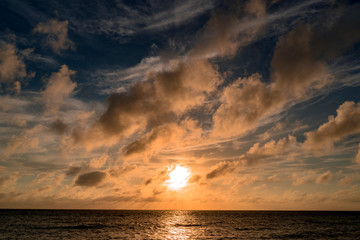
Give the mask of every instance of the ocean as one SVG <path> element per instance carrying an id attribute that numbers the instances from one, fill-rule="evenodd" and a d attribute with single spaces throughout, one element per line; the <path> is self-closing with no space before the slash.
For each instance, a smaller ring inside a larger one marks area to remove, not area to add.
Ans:
<path id="1" fill-rule="evenodd" d="M 95 239 L 99 240 L 108 239 L 360 239 L 360 212 L 286 211 L 163 211 L 157 210 L 153 211 L 133 210 L 0 210 L 0 239 Z"/>

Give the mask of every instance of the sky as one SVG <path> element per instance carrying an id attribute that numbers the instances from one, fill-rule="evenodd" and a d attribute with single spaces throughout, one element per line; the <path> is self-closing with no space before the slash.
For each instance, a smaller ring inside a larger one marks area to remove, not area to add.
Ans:
<path id="1" fill-rule="evenodd" d="M 315 0 L 251 0 L 247 1 L 189 0 L 157 1 L 95 0 L 91 1 L 79 0 L 2 0 L 0 4 L 0 208 L 115 209 L 298 210 L 360 210 L 360 5 L 357 1 Z"/>

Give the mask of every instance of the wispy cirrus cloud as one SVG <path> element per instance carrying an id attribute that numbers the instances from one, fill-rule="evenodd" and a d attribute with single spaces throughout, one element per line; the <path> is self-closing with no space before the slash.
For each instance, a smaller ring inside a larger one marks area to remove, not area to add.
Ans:
<path id="1" fill-rule="evenodd" d="M 113 36 L 130 36 L 150 31 L 153 32 L 164 30 L 174 26 L 178 26 L 188 22 L 193 19 L 213 9 L 216 4 L 216 1 L 189 1 L 179 1 L 163 3 L 149 2 L 149 5 L 146 4 L 134 9 L 134 6 L 119 2 L 117 6 L 121 14 L 108 18 L 109 11 L 104 15 L 100 10 L 98 13 L 99 20 L 82 23 L 77 23 L 80 29 L 84 28 L 90 32 L 95 31 L 99 33 L 104 33 Z"/>

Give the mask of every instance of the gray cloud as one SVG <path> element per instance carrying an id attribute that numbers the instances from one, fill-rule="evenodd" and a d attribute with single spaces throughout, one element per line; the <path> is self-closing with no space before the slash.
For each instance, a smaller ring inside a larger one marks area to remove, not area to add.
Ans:
<path id="1" fill-rule="evenodd" d="M 94 172 L 87 173 L 85 174 L 79 175 L 75 182 L 75 185 L 79 186 L 92 187 L 97 185 L 101 183 L 107 176 L 106 172 L 96 171 Z"/>

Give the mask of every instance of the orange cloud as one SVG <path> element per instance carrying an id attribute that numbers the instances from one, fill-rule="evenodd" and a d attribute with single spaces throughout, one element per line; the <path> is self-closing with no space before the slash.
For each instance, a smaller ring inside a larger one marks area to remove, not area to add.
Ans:
<path id="1" fill-rule="evenodd" d="M 262 160 L 270 157 L 287 155 L 292 152 L 295 154 L 295 150 L 301 146 L 296 141 L 295 137 L 289 135 L 288 137 L 285 137 L 276 141 L 272 140 L 266 143 L 262 146 L 258 143 L 256 143 L 244 154 L 239 157 L 238 160 L 230 161 L 224 161 L 219 163 L 215 165 L 211 171 L 205 176 L 210 179 L 222 176 L 233 172 L 241 167 L 249 165 L 253 165 L 257 163 Z"/>
<path id="2" fill-rule="evenodd" d="M 239 161 L 223 161 L 225 162 L 221 162 L 215 165 L 213 169 L 208 173 L 206 174 L 206 178 L 209 179 L 211 179 L 222 176 L 226 174 L 231 173 L 236 170 L 239 165 Z"/>
<path id="3" fill-rule="evenodd" d="M 260 21 L 256 22 L 255 18 L 263 18 L 266 14 L 266 8 L 265 1 L 259 0 L 251 0 L 239 7 L 244 9 L 245 16 L 239 20 L 233 12 L 219 13 L 221 12 L 214 13 L 210 19 L 206 24 L 201 34 L 201 36 L 198 42 L 193 49 L 189 52 L 189 56 L 195 58 L 204 58 L 223 57 L 235 54 L 239 47 L 246 45 L 254 39 L 265 22 Z M 235 10 L 238 6 L 234 6 Z"/>
<path id="4" fill-rule="evenodd" d="M 51 47 L 51 48 L 55 53 L 59 54 L 64 50 L 71 49 L 75 49 L 75 44 L 69 39 L 68 38 L 68 21 L 61 21 L 54 19 L 52 19 L 47 22 L 41 23 L 40 23 L 34 28 L 33 32 L 36 33 L 45 34 L 47 35 L 46 40 L 46 44 Z"/>
<path id="5" fill-rule="evenodd" d="M 108 108 L 100 117 L 92 127 L 84 131 L 74 130 L 73 135 L 75 142 L 89 149 L 105 145 L 111 145 L 118 142 L 122 138 L 128 137 L 139 131 L 143 131 L 150 127 L 154 128 L 168 122 L 176 116 L 180 116 L 189 110 L 202 105 L 208 94 L 215 90 L 218 85 L 222 82 L 222 77 L 211 63 L 205 60 L 198 60 L 187 62 L 175 62 L 168 71 L 149 73 L 147 81 L 136 84 L 127 92 L 112 94 L 108 99 Z M 138 141 L 145 141 L 145 137 Z M 161 131 L 160 128 L 154 131 Z M 129 154 L 132 150 L 128 149 Z"/>
<path id="6" fill-rule="evenodd" d="M 71 80 L 71 78 L 76 72 L 68 68 L 67 65 L 62 65 L 59 72 L 52 73 L 49 79 L 46 87 L 42 94 L 45 100 L 45 113 L 50 114 L 56 114 L 63 103 L 64 99 L 65 99 L 73 92 L 77 85 L 76 83 Z"/>
<path id="7" fill-rule="evenodd" d="M 328 122 L 321 125 L 318 129 L 305 133 L 306 137 L 306 141 L 304 143 L 304 147 L 315 150 L 327 149 L 331 147 L 333 143 L 351 134 L 360 133 L 360 104 L 352 102 L 347 101 L 342 104 L 337 110 L 337 117 L 329 116 Z"/>
<path id="8" fill-rule="evenodd" d="M 70 166 L 68 170 L 66 172 L 66 176 L 76 176 L 79 172 L 80 174 L 81 168 L 80 166 Z"/>
<path id="9" fill-rule="evenodd" d="M 257 125 L 258 120 L 275 111 L 284 103 L 284 97 L 281 93 L 277 94 L 272 91 L 266 84 L 261 81 L 261 75 L 257 74 L 254 74 L 246 78 L 241 78 L 224 88 L 220 100 L 222 103 L 213 115 L 213 122 L 214 122 L 212 135 L 222 137 L 229 137 L 245 133 L 255 128 Z"/>
<path id="10" fill-rule="evenodd" d="M 5 83 L 10 86 L 6 89 L 19 94 L 21 90 L 21 81 L 25 78 L 30 78 L 34 75 L 27 73 L 25 64 L 23 60 L 23 56 L 21 52 L 16 49 L 15 45 L 7 43 L 0 43 L 0 83 Z"/>
<path id="11" fill-rule="evenodd" d="M 332 180 L 334 176 L 334 175 L 331 171 L 327 171 L 316 178 L 316 183 L 321 184 L 325 184 Z"/>
<path id="12" fill-rule="evenodd" d="M 357 154 L 355 158 L 355 162 L 359 164 L 360 164 L 360 143 L 359 145 L 359 149 Z"/>
<path id="13" fill-rule="evenodd" d="M 123 151 L 126 156 L 132 156 L 140 154 L 144 155 L 148 157 L 159 152 L 163 148 L 174 146 L 179 147 L 185 146 L 197 141 L 201 136 L 201 128 L 197 127 L 195 121 L 187 119 L 178 124 L 174 123 L 167 123 L 153 129 L 148 133 L 140 137 L 126 146 Z"/>
<path id="14" fill-rule="evenodd" d="M 37 150 L 39 146 L 39 139 L 36 135 L 42 131 L 43 131 L 43 127 L 41 125 L 37 125 L 37 126 L 27 130 L 23 133 L 17 136 L 13 135 L 6 148 L 4 152 L 4 156 L 9 157 L 14 154 L 21 154 Z"/>

